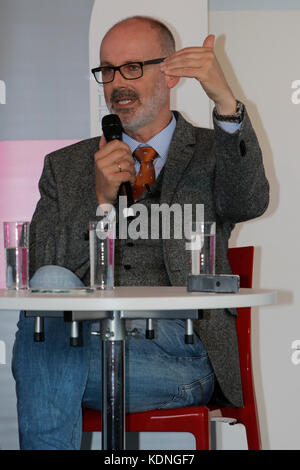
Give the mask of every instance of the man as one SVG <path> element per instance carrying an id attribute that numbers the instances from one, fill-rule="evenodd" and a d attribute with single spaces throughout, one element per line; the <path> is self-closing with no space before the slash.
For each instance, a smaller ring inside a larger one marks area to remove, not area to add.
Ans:
<path id="1" fill-rule="evenodd" d="M 86 235 L 88 221 L 95 219 L 97 207 L 118 207 L 118 192 L 121 183 L 128 181 L 136 188 L 142 163 L 131 155 L 138 146 L 153 147 L 157 153 L 154 163 L 155 180 L 151 187 L 137 196 L 139 202 L 150 208 L 153 203 L 204 204 L 206 220 L 215 220 L 217 225 L 216 273 L 230 273 L 227 257 L 228 238 L 235 223 L 262 215 L 268 204 L 268 184 L 265 178 L 260 149 L 245 109 L 237 102 L 214 55 L 214 36 L 208 35 L 202 47 L 192 47 L 176 52 L 172 35 L 165 26 L 150 18 L 134 17 L 122 21 L 109 30 L 102 41 L 100 53 L 101 68 L 95 71 L 96 78 L 103 83 L 106 102 L 111 112 L 119 115 L 124 129 L 123 141 L 106 142 L 104 137 L 84 141 L 47 156 L 40 184 L 41 197 L 31 223 L 30 261 L 31 287 L 69 287 L 89 284 L 89 245 Z M 136 331 L 135 337 L 129 336 L 126 342 L 127 366 L 127 409 L 131 411 L 205 404 L 212 399 L 235 406 L 242 404 L 234 310 L 205 311 L 197 326 L 194 345 L 183 344 L 184 324 L 180 321 L 157 321 L 155 340 L 147 341 L 144 337 L 144 323 L 137 321 L 127 325 Z M 21 314 L 14 350 L 13 369 L 17 387 L 20 440 L 22 449 L 79 449 L 81 437 L 81 406 L 101 408 L 100 340 L 90 334 L 93 325 L 83 321 L 83 347 L 69 348 L 69 331 L 61 318 L 46 319 L 44 343 L 32 343 L 33 320 Z M 185 285 L 189 269 L 185 249 L 185 240 L 116 240 L 115 285 Z M 170 112 L 170 92 L 182 76 L 196 79 L 215 104 L 214 131 L 193 127 L 177 112 Z"/>

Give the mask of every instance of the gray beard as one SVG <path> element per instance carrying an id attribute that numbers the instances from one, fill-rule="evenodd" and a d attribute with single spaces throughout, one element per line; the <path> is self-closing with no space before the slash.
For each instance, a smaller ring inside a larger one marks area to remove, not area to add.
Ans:
<path id="1" fill-rule="evenodd" d="M 130 109 L 126 109 L 118 110 L 118 114 L 121 120 L 125 132 L 136 132 L 154 121 L 160 110 L 163 103 L 163 98 L 160 87 L 157 87 L 155 93 L 148 101 L 145 105 L 139 105 L 144 107 L 144 111 L 140 109 L 137 109 L 136 114 Z M 113 102 L 109 107 L 110 112 L 116 112 L 113 107 Z M 131 117 L 131 113 L 134 115 Z"/>

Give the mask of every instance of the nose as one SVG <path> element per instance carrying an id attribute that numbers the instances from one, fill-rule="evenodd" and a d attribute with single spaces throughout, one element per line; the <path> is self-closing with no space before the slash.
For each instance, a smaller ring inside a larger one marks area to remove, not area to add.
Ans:
<path id="1" fill-rule="evenodd" d="M 120 86 L 122 84 L 126 83 L 127 81 L 121 74 L 119 70 L 116 70 L 115 73 L 113 83 L 115 87 Z"/>

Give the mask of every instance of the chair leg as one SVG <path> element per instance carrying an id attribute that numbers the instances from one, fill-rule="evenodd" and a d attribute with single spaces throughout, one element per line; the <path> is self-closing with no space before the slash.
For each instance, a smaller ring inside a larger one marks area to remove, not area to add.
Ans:
<path id="1" fill-rule="evenodd" d="M 251 450 L 261 450 L 262 448 L 260 433 L 259 428 L 256 417 L 248 417 L 248 419 L 244 419 L 244 423 L 246 430 L 248 445 L 248 449 Z"/>
<path id="2" fill-rule="evenodd" d="M 262 447 L 260 434 L 258 418 L 254 407 L 236 408 L 232 408 L 221 408 L 222 416 L 236 419 L 238 423 L 244 424 L 246 430 L 247 440 L 249 450 L 261 450 Z"/>

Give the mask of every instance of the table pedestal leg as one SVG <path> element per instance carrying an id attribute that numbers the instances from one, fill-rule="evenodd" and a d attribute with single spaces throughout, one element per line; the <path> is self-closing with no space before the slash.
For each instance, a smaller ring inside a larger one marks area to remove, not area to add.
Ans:
<path id="1" fill-rule="evenodd" d="M 102 352 L 102 448 L 104 450 L 125 450 L 125 327 L 124 320 L 120 319 L 120 311 L 113 311 L 113 319 L 106 319 L 101 322 Z"/>
<path id="2" fill-rule="evenodd" d="M 34 341 L 37 342 L 42 342 L 45 340 L 44 331 L 44 318 L 39 316 L 38 316 L 34 318 Z"/>

